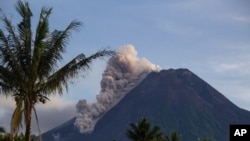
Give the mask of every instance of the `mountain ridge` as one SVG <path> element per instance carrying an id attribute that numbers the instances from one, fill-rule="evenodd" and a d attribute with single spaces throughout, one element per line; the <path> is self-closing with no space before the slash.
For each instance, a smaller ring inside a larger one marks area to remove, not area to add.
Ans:
<path id="1" fill-rule="evenodd" d="M 60 133 L 60 141 L 66 141 L 73 140 L 77 141 L 82 139 L 91 141 L 100 140 L 111 140 L 116 138 L 120 141 L 128 141 L 125 132 L 129 127 L 129 123 L 135 122 L 142 117 L 146 117 L 151 121 L 153 125 L 158 125 L 164 133 L 169 134 L 173 129 L 182 135 L 182 141 L 195 140 L 198 138 L 209 138 L 215 141 L 225 141 L 229 140 L 229 124 L 250 124 L 250 112 L 240 108 L 234 104 L 219 92 L 199 77 L 187 69 L 171 69 L 151 73 L 137 86 L 129 92 L 126 95 L 122 100 L 102 117 L 97 123 L 94 131 L 89 134 L 80 134 L 72 124 L 73 124 L 74 119 L 72 119 L 63 126 L 55 128 L 42 135 L 49 141 L 53 141 L 52 134 Z"/>

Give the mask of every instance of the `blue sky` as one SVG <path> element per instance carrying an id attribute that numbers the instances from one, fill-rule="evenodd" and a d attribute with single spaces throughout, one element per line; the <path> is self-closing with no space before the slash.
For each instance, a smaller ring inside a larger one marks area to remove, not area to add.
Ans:
<path id="1" fill-rule="evenodd" d="M 49 0 L 30 0 L 30 5 L 34 15 L 33 20 L 33 28 L 35 28 L 41 7 L 42 6 L 53 7 L 53 12 L 50 18 L 51 29 L 64 29 L 70 21 L 75 20 L 83 21 L 84 25 L 79 32 L 73 33 L 65 55 L 65 59 L 62 63 L 66 62 L 81 52 L 89 55 L 100 49 L 107 48 L 114 49 L 127 44 L 131 44 L 135 46 L 139 57 L 145 57 L 153 63 L 159 65 L 162 69 L 177 68 L 187 68 L 199 76 L 210 84 L 238 106 L 250 111 L 250 25 L 250 0 L 159 0 L 155 1 L 151 0 L 140 0 L 136 1 L 128 0 L 124 1 L 110 0 L 105 1 L 83 0 L 66 1 L 66 0 L 55 1 Z M 67 113 L 72 116 L 75 114 L 74 107 L 78 100 L 83 98 L 93 102 L 100 89 L 99 83 L 101 78 L 102 72 L 108 59 L 93 62 L 91 70 L 87 71 L 84 79 L 82 78 L 77 79 L 67 94 L 61 97 L 53 97 L 48 106 L 38 107 L 41 111 L 43 118 L 46 119 L 47 115 L 51 115 L 52 108 L 58 115 Z M 12 17 L 13 22 L 17 22 L 20 20 L 14 9 L 15 0 L 0 0 L 0 8 L 8 15 Z M 7 123 L 13 104 L 11 101 L 1 97 L 0 102 L 0 118 L 7 119 L 5 123 L 0 123 L 0 125 Z M 43 130 L 51 128 L 54 124 L 45 127 L 45 121 Z M 71 117 L 64 117 L 61 122 L 70 118 Z"/>

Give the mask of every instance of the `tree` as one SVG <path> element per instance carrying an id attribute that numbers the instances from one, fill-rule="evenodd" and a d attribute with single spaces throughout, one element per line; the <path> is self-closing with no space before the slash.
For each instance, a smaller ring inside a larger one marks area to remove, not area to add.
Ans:
<path id="1" fill-rule="evenodd" d="M 201 141 L 212 141 L 209 139 L 204 139 Z"/>
<path id="2" fill-rule="evenodd" d="M 176 132 L 174 130 L 171 134 L 171 136 L 169 140 L 170 141 L 181 141 L 180 135 Z"/>
<path id="3" fill-rule="evenodd" d="M 169 141 L 181 141 L 180 136 L 179 134 L 178 136 L 178 133 L 174 131 L 171 133 L 171 140 Z"/>
<path id="4" fill-rule="evenodd" d="M 70 80 L 73 80 L 78 77 L 80 73 L 90 67 L 90 63 L 95 59 L 109 55 L 110 55 L 114 52 L 106 50 L 101 50 L 88 57 L 83 54 L 80 54 L 74 58 L 61 68 L 58 67 L 58 63 L 64 58 L 62 56 L 65 51 L 72 31 L 77 31 L 82 24 L 80 21 L 73 21 L 67 26 L 65 30 L 55 30 L 51 32 L 49 28 L 49 17 L 52 11 L 52 8 L 44 7 L 41 10 L 39 20 L 34 35 L 31 29 L 31 21 L 32 13 L 28 2 L 23 2 L 20 0 L 15 5 L 16 10 L 22 18 L 21 22 L 15 27 L 10 19 L 3 13 L 1 19 L 4 28 L 0 30 L 0 93 L 8 96 L 12 96 L 15 100 L 16 104 L 11 121 L 11 128 L 10 132 L 12 139 L 15 134 L 19 132 L 22 122 L 25 124 L 25 141 L 31 141 L 31 124 L 32 112 L 34 112 L 37 122 L 38 123 L 37 115 L 35 105 L 40 102 L 45 103 L 51 94 L 58 94 L 62 95 L 64 90 L 67 90 Z"/>
<path id="5" fill-rule="evenodd" d="M 4 128 L 5 127 L 0 126 L 0 133 L 5 133 L 6 132 Z"/>
<path id="6" fill-rule="evenodd" d="M 157 141 L 160 137 L 161 139 L 162 133 L 160 132 L 160 128 L 158 126 L 154 126 L 151 130 L 151 126 L 150 124 L 146 118 L 143 118 L 139 120 L 137 124 L 131 123 L 130 126 L 132 129 L 130 130 L 129 128 L 127 131 L 127 136 L 134 141 Z"/>
<path id="7" fill-rule="evenodd" d="M 177 132 L 173 131 L 171 134 L 171 136 L 169 137 L 166 135 L 161 136 L 161 138 L 157 140 L 160 141 L 181 141 L 181 137 L 180 136 Z"/>

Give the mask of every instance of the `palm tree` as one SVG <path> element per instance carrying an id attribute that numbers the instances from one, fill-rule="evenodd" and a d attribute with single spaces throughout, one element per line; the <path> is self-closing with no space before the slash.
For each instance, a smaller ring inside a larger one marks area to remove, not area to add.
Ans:
<path id="1" fill-rule="evenodd" d="M 151 126 L 150 124 L 147 120 L 146 118 L 143 118 L 139 120 L 137 124 L 131 123 L 130 126 L 132 128 L 130 131 L 128 128 L 127 132 L 127 136 L 134 141 L 157 141 L 157 139 L 161 138 L 162 134 L 161 132 L 160 134 L 160 128 L 158 126 L 154 126 L 151 130 Z"/>
<path id="2" fill-rule="evenodd" d="M 31 29 L 31 20 L 32 14 L 28 2 L 23 2 L 20 0 L 16 3 L 15 7 L 22 19 L 20 23 L 15 27 L 7 16 L 2 12 L 1 20 L 3 24 L 3 29 L 0 29 L 0 93 L 14 97 L 16 104 L 12 117 L 11 124 L 11 128 L 10 132 L 12 137 L 18 132 L 23 121 L 25 125 L 25 141 L 31 141 L 31 126 L 32 112 L 34 112 L 37 121 L 37 115 L 35 105 L 40 102 L 45 103 L 51 94 L 58 94 L 62 95 L 64 90 L 67 90 L 70 81 L 78 77 L 79 73 L 87 69 L 93 60 L 114 53 L 111 51 L 105 50 L 101 50 L 88 57 L 83 54 L 80 54 L 74 58 L 61 68 L 58 67 L 58 63 L 63 59 L 62 55 L 65 51 L 68 42 L 71 35 L 72 31 L 77 31 L 82 24 L 81 22 L 73 21 L 67 26 L 65 30 L 55 30 L 51 32 L 49 29 L 49 21 L 48 19 L 51 14 L 52 8 L 43 7 L 40 12 L 40 16 L 34 35 Z"/>

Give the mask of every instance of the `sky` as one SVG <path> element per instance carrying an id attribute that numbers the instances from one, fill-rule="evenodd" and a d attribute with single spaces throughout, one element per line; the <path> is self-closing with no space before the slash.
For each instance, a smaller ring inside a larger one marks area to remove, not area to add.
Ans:
<path id="1" fill-rule="evenodd" d="M 187 68 L 211 85 L 238 106 L 250 111 L 250 8 L 250 0 L 140 0 L 128 0 L 124 1 L 114 0 L 99 1 L 89 0 L 76 0 L 72 1 L 64 0 L 57 1 L 47 0 L 29 0 L 30 6 L 33 12 L 33 29 L 35 29 L 40 11 L 42 6 L 53 7 L 53 11 L 50 20 L 50 28 L 52 32 L 55 29 L 62 30 L 73 20 L 77 20 L 84 23 L 79 32 L 73 33 L 67 48 L 64 59 L 61 63 L 62 65 L 80 53 L 90 55 L 101 49 L 107 48 L 113 50 L 125 45 L 131 44 L 136 48 L 139 57 L 145 57 L 153 63 L 158 65 L 163 69 L 176 68 Z M 51 101 L 44 105 L 40 104 L 36 106 L 42 131 L 46 131 L 66 121 L 75 116 L 75 105 L 79 99 L 86 99 L 90 102 L 94 102 L 97 95 L 100 89 L 100 82 L 102 73 L 105 68 L 108 58 L 101 60 L 97 60 L 92 63 L 91 69 L 87 71 L 69 87 L 69 91 L 62 96 L 51 96 Z M 11 99 L 1 95 L 0 100 L 0 125 L 8 129 L 12 112 L 15 105 Z M 21 19 L 14 8 L 15 0 L 0 0 L 0 7 L 4 13 L 10 17 L 15 24 Z M 37 132 L 35 124 L 32 132 Z"/>

